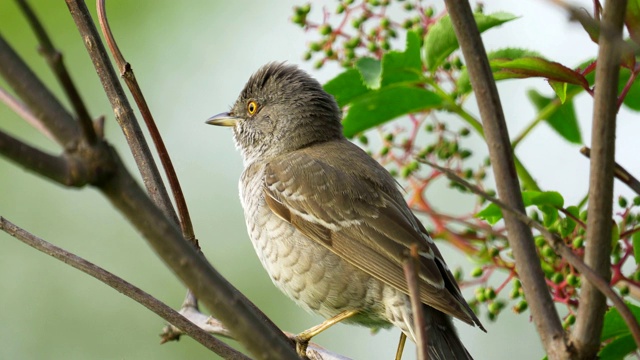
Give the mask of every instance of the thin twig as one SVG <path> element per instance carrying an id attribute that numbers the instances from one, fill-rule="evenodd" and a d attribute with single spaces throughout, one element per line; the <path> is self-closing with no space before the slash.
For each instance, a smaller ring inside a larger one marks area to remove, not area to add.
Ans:
<path id="1" fill-rule="evenodd" d="M 592 268 L 588 266 L 577 256 L 572 251 L 557 234 L 551 232 L 541 224 L 525 215 L 523 212 L 519 211 L 496 198 L 488 194 L 460 177 L 451 170 L 425 160 L 418 160 L 441 171 L 452 180 L 457 182 L 476 194 L 499 206 L 503 210 L 513 215 L 528 226 L 536 229 L 542 234 L 549 245 L 561 256 L 584 276 L 588 282 L 592 284 L 611 301 L 620 314 L 627 325 L 638 347 L 640 347 L 640 325 L 621 297 L 610 287 L 609 282 L 596 273 Z"/>
<path id="2" fill-rule="evenodd" d="M 631 189 L 635 192 L 640 195 L 640 181 L 639 181 L 623 167 L 616 162 L 614 162 L 614 176 L 619 180 L 625 184 Z M 584 155 L 585 157 L 590 158 L 591 154 L 591 149 L 585 146 L 580 149 L 580 153 Z"/>
<path id="3" fill-rule="evenodd" d="M 445 0 L 450 17 L 463 54 L 473 88 L 477 90 L 475 94 L 483 123 L 489 153 L 499 196 L 508 204 L 519 211 L 525 212 L 508 132 L 494 78 L 469 2 L 456 0 Z M 504 219 L 510 244 L 516 262 L 516 269 L 520 277 L 531 310 L 532 316 L 543 345 L 549 357 L 555 359 L 568 358 L 568 351 L 561 322 L 547 287 L 536 249 L 531 230 L 515 216 L 505 214 Z"/>
<path id="4" fill-rule="evenodd" d="M 403 267 L 405 278 L 407 282 L 413 315 L 414 328 L 416 335 L 417 356 L 419 360 L 428 360 L 428 352 L 426 326 L 424 315 L 423 305 L 420 299 L 417 268 L 419 259 L 418 249 L 417 245 L 413 244 L 410 249 L 410 252 L 404 262 Z"/>
<path id="5" fill-rule="evenodd" d="M 124 79 L 141 113 L 155 146 L 171 188 L 176 205 L 182 231 L 186 240 L 191 242 L 199 249 L 199 245 L 195 237 L 194 231 L 186 202 L 177 176 L 170 157 L 160 133 L 146 101 L 139 86 L 132 68 L 121 53 L 110 28 L 106 14 L 105 4 L 104 0 L 97 0 L 98 18 L 104 36 L 119 69 L 121 75 Z"/>
<path id="6" fill-rule="evenodd" d="M 77 124 L 73 118 L 40 80 L 5 40 L 0 34 L 0 73 L 16 94 L 54 137 L 55 141 L 65 149 L 76 149 L 80 134 Z"/>
<path id="7" fill-rule="evenodd" d="M 46 153 L 15 138 L 4 132 L 0 131 L 0 153 L 26 169 L 63 185 L 76 187 L 80 187 L 84 186 L 92 181 L 90 172 L 84 163 L 71 156 L 61 156 L 57 157 Z"/>
<path id="8" fill-rule="evenodd" d="M 0 101 L 4 102 L 9 108 L 29 124 L 41 133 L 51 140 L 55 142 L 55 138 L 40 120 L 36 117 L 34 115 L 26 105 L 18 99 L 13 96 L 8 92 L 4 88 L 0 87 Z"/>
<path id="9" fill-rule="evenodd" d="M 217 339 L 190 321 L 185 317 L 154 297 L 119 277 L 92 263 L 76 255 L 54 245 L 32 234 L 0 216 L 0 229 L 33 248 L 57 259 L 89 275 L 142 305 L 178 328 L 203 345 L 226 359 L 234 359 L 249 360 L 251 359 L 223 342 Z"/>
<path id="10" fill-rule="evenodd" d="M 233 334 L 218 320 L 208 315 L 202 313 L 192 304 L 185 303 L 181 308 L 179 312 L 189 320 L 208 333 L 226 337 L 233 340 Z M 349 358 L 326 349 L 315 343 L 309 342 L 307 349 L 307 358 L 317 360 L 350 360 Z M 165 327 L 163 334 L 163 342 L 174 340 L 184 334 L 183 331 L 170 324 Z M 284 332 L 287 337 L 293 340 L 298 335 L 288 332 Z"/>
<path id="11" fill-rule="evenodd" d="M 178 220 L 159 172 L 142 131 L 135 117 L 134 113 L 111 65 L 106 51 L 84 1 L 76 0 L 66 0 L 67 5 L 79 31 L 109 100 L 113 108 L 116 119 L 121 127 L 143 179 L 146 188 L 152 200 L 165 214 L 171 220 L 178 224 Z"/>
<path id="12" fill-rule="evenodd" d="M 610 262 L 613 201 L 613 187 L 615 152 L 615 136 L 617 109 L 618 84 L 622 51 L 622 31 L 627 0 L 606 1 L 602 16 L 598 58 L 595 76 L 596 80 L 592 126 L 592 134 L 587 227 L 584 261 L 602 278 L 609 279 L 611 270 Z M 580 358 L 594 358 L 600 348 L 600 339 L 606 308 L 606 298 L 595 288 L 595 284 L 587 282 L 581 287 L 577 320 L 572 335 L 571 340 Z"/>
<path id="13" fill-rule="evenodd" d="M 26 0 L 16 0 L 19 6 L 27 19 L 40 43 L 40 51 L 53 71 L 69 99 L 69 100 L 75 111 L 85 138 L 89 144 L 94 144 L 97 140 L 91 117 L 79 93 L 64 64 L 62 53 L 56 50 L 44 27 Z"/>

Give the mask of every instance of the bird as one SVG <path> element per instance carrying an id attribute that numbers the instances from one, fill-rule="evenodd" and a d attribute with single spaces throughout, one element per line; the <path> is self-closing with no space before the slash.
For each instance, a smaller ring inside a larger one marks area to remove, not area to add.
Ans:
<path id="1" fill-rule="evenodd" d="M 238 185 L 248 234 L 260 261 L 275 285 L 298 305 L 325 318 L 325 322 L 298 335 L 298 351 L 302 356 L 309 339 L 337 322 L 356 324 L 375 329 L 396 326 L 412 341 L 419 341 L 414 323 L 408 284 L 403 271 L 409 249 L 416 248 L 419 254 L 416 268 L 419 295 L 423 310 L 429 359 L 472 359 L 452 324 L 452 317 L 486 331 L 464 298 L 455 279 L 430 235 L 409 207 L 396 180 L 383 166 L 343 135 L 341 110 L 332 96 L 323 90 L 321 84 L 306 72 L 289 63 L 273 62 L 263 66 L 251 76 L 230 110 L 208 118 L 207 124 L 232 127 L 234 141 L 242 156 L 244 168 Z"/>

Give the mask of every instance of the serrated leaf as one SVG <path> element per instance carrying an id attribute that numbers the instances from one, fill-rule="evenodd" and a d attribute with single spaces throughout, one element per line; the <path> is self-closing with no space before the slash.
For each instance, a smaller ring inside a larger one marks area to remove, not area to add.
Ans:
<path id="1" fill-rule="evenodd" d="M 434 108 L 442 106 L 442 99 L 436 94 L 423 88 L 412 85 L 404 84 L 394 86 L 383 87 L 378 90 L 372 91 L 363 96 L 361 96 L 351 103 L 348 112 L 343 121 L 344 132 L 345 136 L 350 137 L 402 115 Z"/>
<path id="2" fill-rule="evenodd" d="M 568 101 L 563 104 L 559 105 L 548 117 L 544 119 L 561 137 L 570 142 L 576 144 L 581 144 L 582 142 L 581 134 L 575 110 L 573 101 Z M 534 90 L 529 90 L 526 94 L 539 112 L 554 101 L 552 98 L 547 98 Z"/>
<path id="3" fill-rule="evenodd" d="M 404 52 L 395 51 L 391 51 L 384 54 L 382 60 L 382 65 L 381 86 L 386 86 L 402 82 L 416 82 L 422 79 L 422 62 L 420 56 L 420 37 L 415 31 L 408 31 L 406 39 L 406 47 Z"/>
<path id="4" fill-rule="evenodd" d="M 489 60 L 502 59 L 507 59 L 511 60 L 524 57 L 542 57 L 539 53 L 531 50 L 519 48 L 505 48 L 490 52 L 487 55 Z M 465 66 L 461 71 L 457 81 L 457 92 L 460 94 L 464 94 L 468 93 L 472 90 L 467 69 Z M 501 80 L 514 78 L 505 73 L 496 74 L 497 68 L 491 68 L 494 73 L 494 80 L 498 81 Z"/>
<path id="5" fill-rule="evenodd" d="M 371 89 L 376 89 L 380 87 L 381 79 L 381 75 L 382 69 L 381 64 L 379 60 L 367 57 L 363 57 L 358 60 L 355 65 L 359 71 L 366 86 Z"/>
<path id="6" fill-rule="evenodd" d="M 581 74 L 561 64 L 537 57 L 524 57 L 510 60 L 496 59 L 490 63 L 493 68 L 497 68 L 499 72 L 513 73 L 513 77 L 523 78 L 536 77 L 541 77 L 556 81 L 565 82 L 586 87 L 588 87 L 588 82 Z"/>
<path id="7" fill-rule="evenodd" d="M 436 22 L 429 30 L 425 36 L 424 42 L 424 46 L 426 54 L 426 62 L 427 68 L 431 71 L 435 70 L 449 55 L 459 47 L 458 41 L 455 35 L 449 15 L 445 15 Z M 491 14 L 476 13 L 474 16 L 478 28 L 481 33 L 493 27 L 498 26 L 509 21 L 516 19 L 517 17 L 511 14 L 503 12 L 498 12 Z"/>
<path id="8" fill-rule="evenodd" d="M 333 95 L 340 107 L 343 107 L 354 99 L 370 91 L 365 85 L 359 71 L 355 68 L 351 68 L 340 74 L 328 82 L 323 86 L 324 90 Z"/>
<path id="9" fill-rule="evenodd" d="M 537 191 L 522 191 L 524 207 L 535 205 L 547 216 L 553 217 L 553 212 L 555 212 L 555 219 L 557 219 L 557 208 L 561 208 L 564 204 L 564 200 L 560 193 L 553 191 L 547 191 L 543 192 Z M 503 217 L 502 212 L 499 206 L 492 203 L 476 214 L 475 216 L 485 220 L 493 225 Z"/>

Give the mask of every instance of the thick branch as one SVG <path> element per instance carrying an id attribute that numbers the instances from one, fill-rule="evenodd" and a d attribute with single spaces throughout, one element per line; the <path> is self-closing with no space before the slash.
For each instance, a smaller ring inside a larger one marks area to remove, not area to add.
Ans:
<path id="1" fill-rule="evenodd" d="M 61 156 L 57 157 L 46 153 L 23 142 L 1 131 L 0 132 L 0 153 L 26 169 L 48 178 L 60 184 L 68 186 L 81 187 L 85 185 L 89 182 L 89 172 L 86 166 L 81 161 L 77 161 L 73 158 L 68 156 Z"/>
<path id="2" fill-rule="evenodd" d="M 64 250 L 35 236 L 0 216 L 0 228 L 9 234 L 28 245 L 69 265 L 91 276 L 108 285 L 119 292 L 141 304 L 190 336 L 203 345 L 226 359 L 233 359 L 250 360 L 246 356 L 230 347 L 187 319 L 186 317 L 147 293 L 113 274 L 86 260 Z"/>
<path id="3" fill-rule="evenodd" d="M 73 18 L 76 23 L 95 68 L 113 108 L 115 116 L 125 135 L 150 197 L 154 202 L 167 216 L 178 224 L 178 220 L 159 172 L 140 127 L 135 118 L 134 112 L 127 99 L 110 62 L 84 1 L 76 0 L 66 0 L 67 4 Z"/>
<path id="4" fill-rule="evenodd" d="M 0 34 L 0 74 L 30 109 L 33 114 L 40 120 L 53 135 L 56 141 L 66 149 L 74 149 L 77 145 L 80 133 L 76 123 L 72 117 L 57 100 L 54 96 L 17 54 Z"/>
<path id="5" fill-rule="evenodd" d="M 419 160 L 443 172 L 452 180 L 462 185 L 474 193 L 488 200 L 497 205 L 503 210 L 503 215 L 505 210 L 512 214 L 528 226 L 536 229 L 542 234 L 547 242 L 554 250 L 557 253 L 583 275 L 588 281 L 611 301 L 627 325 L 638 347 L 640 347 L 640 326 L 634 315 L 630 310 L 623 300 L 611 287 L 608 281 L 596 273 L 593 269 L 588 266 L 565 244 L 563 239 L 556 234 L 550 231 L 542 225 L 501 201 L 491 196 L 458 176 L 451 170 L 423 160 Z"/>
<path id="6" fill-rule="evenodd" d="M 507 129 L 497 90 L 482 41 L 473 16 L 470 5 L 467 1 L 447 0 L 445 2 L 464 56 L 479 107 L 499 196 L 508 205 L 524 213 L 524 208 Z M 531 231 L 527 226 L 511 214 L 505 214 L 504 219 L 516 263 L 516 268 L 522 282 L 534 321 L 546 352 L 551 359 L 559 359 L 569 357 L 564 337 L 564 331 L 547 287 L 537 254 Z"/>
<path id="7" fill-rule="evenodd" d="M 602 23 L 611 31 L 602 32 L 599 41 L 599 51 L 596 70 L 597 83 L 595 87 L 589 186 L 589 198 L 587 228 L 587 239 L 585 251 L 585 262 L 604 279 L 610 279 L 610 266 L 614 167 L 615 161 L 615 135 L 617 108 L 617 89 L 622 48 L 615 43 L 622 38 L 622 30 L 627 0 L 620 1 L 606 1 L 604 10 Z M 606 307 L 606 299 L 591 283 L 585 283 L 581 291 L 579 311 L 572 341 L 581 359 L 594 358 L 600 346 L 600 338 Z"/>
<path id="8" fill-rule="evenodd" d="M 126 170 L 123 164 L 119 163 L 115 176 L 100 185 L 101 190 L 118 210 L 141 232 L 155 251 L 169 267 L 211 312 L 214 316 L 222 321 L 239 341 L 258 359 L 299 359 L 292 344 L 270 320 L 256 310 L 252 304 L 217 272 L 195 248 L 184 240 L 176 224 L 169 222 L 163 214 L 150 200 Z"/>

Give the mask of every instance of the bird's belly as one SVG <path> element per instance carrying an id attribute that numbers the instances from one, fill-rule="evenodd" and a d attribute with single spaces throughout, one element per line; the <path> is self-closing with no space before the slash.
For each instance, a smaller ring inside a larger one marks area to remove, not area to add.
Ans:
<path id="1" fill-rule="evenodd" d="M 307 238 L 287 222 L 274 215 L 267 207 L 261 207 L 261 216 L 247 218 L 260 219 L 257 223 L 248 221 L 247 226 L 252 241 L 259 258 L 275 285 L 305 310 L 317 313 L 326 318 L 332 317 L 346 310 L 359 310 L 362 314 L 347 321 L 371 327 L 386 327 L 390 325 L 385 314 L 385 306 L 383 300 L 391 289 L 369 275 L 346 262 L 326 248 Z"/>

